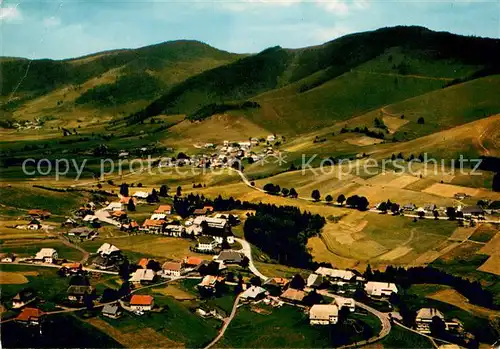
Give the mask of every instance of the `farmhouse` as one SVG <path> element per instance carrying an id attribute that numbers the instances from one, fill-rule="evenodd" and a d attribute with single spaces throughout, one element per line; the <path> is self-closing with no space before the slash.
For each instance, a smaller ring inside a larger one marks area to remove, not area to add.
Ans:
<path id="1" fill-rule="evenodd" d="M 116 210 L 121 211 L 125 209 L 125 205 L 119 202 L 110 202 L 104 209 L 108 211 L 114 211 Z"/>
<path id="2" fill-rule="evenodd" d="M 304 291 L 290 288 L 289 288 L 283 292 L 280 296 L 283 300 L 293 303 L 298 303 L 302 302 L 305 296 L 306 295 Z"/>
<path id="3" fill-rule="evenodd" d="M 462 211 L 464 218 L 468 218 L 473 216 L 475 217 L 484 215 L 484 211 L 481 207 L 477 206 L 467 206 L 463 208 Z"/>
<path id="4" fill-rule="evenodd" d="M 186 267 L 196 267 L 202 264 L 204 260 L 200 258 L 190 256 L 192 257 L 186 257 L 183 262 Z"/>
<path id="5" fill-rule="evenodd" d="M 31 288 L 26 288 L 15 295 L 12 299 L 12 305 L 13 309 L 20 308 L 33 301 L 36 297 L 36 291 Z"/>
<path id="6" fill-rule="evenodd" d="M 118 303 L 113 303 L 115 304 L 107 304 L 103 307 L 102 314 L 104 316 L 109 318 L 116 319 L 120 317 L 121 315 L 121 311 L 119 306 Z"/>
<path id="7" fill-rule="evenodd" d="M 62 223 L 62 226 L 65 227 L 74 227 L 78 226 L 78 224 L 75 220 L 71 218 L 67 218 L 65 222 Z"/>
<path id="8" fill-rule="evenodd" d="M 444 323 L 445 319 L 444 316 L 439 310 L 432 308 L 421 308 L 417 313 L 416 320 L 415 322 L 417 327 L 417 331 L 428 334 L 431 333 L 430 326 L 434 317 L 439 317 Z"/>
<path id="9" fill-rule="evenodd" d="M 172 209 L 171 205 L 161 205 L 153 212 L 156 213 L 168 215 L 171 214 L 172 210 Z"/>
<path id="10" fill-rule="evenodd" d="M 134 311 L 151 311 L 154 305 L 154 299 L 152 296 L 148 295 L 133 295 L 130 300 L 130 308 Z"/>
<path id="11" fill-rule="evenodd" d="M 323 267 L 319 267 L 315 272 L 315 274 L 321 275 L 328 278 L 332 280 L 346 281 L 353 281 L 356 277 L 356 276 L 353 271 L 347 270 L 335 269 Z"/>
<path id="12" fill-rule="evenodd" d="M 90 295 L 93 291 L 93 290 L 92 286 L 72 285 L 68 287 L 67 292 L 67 297 L 69 301 L 81 303 L 83 302 L 85 296 Z"/>
<path id="13" fill-rule="evenodd" d="M 32 209 L 28 211 L 28 215 L 32 217 L 32 218 L 45 219 L 50 217 L 51 215 L 51 213 L 50 212 L 46 210 L 36 209 Z"/>
<path id="14" fill-rule="evenodd" d="M 114 258 L 109 258 L 106 256 L 104 257 L 100 255 L 98 255 L 92 262 L 92 266 L 94 266 L 94 267 L 102 270 L 106 270 L 114 268 L 116 264 L 116 262 Z"/>
<path id="15" fill-rule="evenodd" d="M 325 284 L 324 277 L 321 275 L 316 274 L 312 273 L 314 274 L 310 274 L 306 282 L 306 286 L 310 288 L 315 288 L 315 289 L 319 288 L 323 285 Z"/>
<path id="16" fill-rule="evenodd" d="M 310 325 L 327 325 L 336 324 L 338 321 L 338 309 L 337 305 L 333 304 L 314 304 L 310 309 L 309 313 Z"/>
<path id="17" fill-rule="evenodd" d="M 213 252 L 214 250 L 218 245 L 217 241 L 212 237 L 208 236 L 202 236 L 197 239 L 197 244 L 196 248 L 198 251 L 205 252 Z"/>
<path id="18" fill-rule="evenodd" d="M 64 263 L 60 266 L 63 268 L 67 270 L 67 272 L 72 273 L 70 274 L 80 273 L 82 270 L 82 264 L 77 262 L 73 263 Z"/>
<path id="19" fill-rule="evenodd" d="M 185 233 L 185 229 L 183 226 L 179 225 L 167 225 L 165 228 L 165 235 L 173 237 L 180 237 Z"/>
<path id="20" fill-rule="evenodd" d="M 97 216 L 88 214 L 84 216 L 83 221 L 88 223 L 92 223 L 94 224 L 99 223 L 99 220 Z"/>
<path id="21" fill-rule="evenodd" d="M 231 250 L 227 250 L 220 252 L 220 254 L 214 258 L 216 261 L 225 263 L 226 264 L 241 264 L 244 258 L 243 254 L 239 252 Z"/>
<path id="22" fill-rule="evenodd" d="M 394 283 L 378 282 L 370 281 L 365 284 L 365 290 L 369 296 L 376 297 L 387 297 L 391 295 L 393 293 L 398 293 L 398 291 L 397 287 Z"/>
<path id="23" fill-rule="evenodd" d="M 198 285 L 199 288 L 203 288 L 207 290 L 214 290 L 215 287 L 217 283 L 225 282 L 224 281 L 224 277 L 220 276 L 206 275 Z"/>
<path id="24" fill-rule="evenodd" d="M 216 240 L 221 245 L 225 237 L 230 245 L 234 243 L 234 236 L 231 231 L 231 229 L 226 219 L 219 218 L 215 218 L 203 216 L 198 216 L 193 220 L 193 225 L 203 228 L 201 233 L 204 235 L 213 236 Z M 206 225 L 204 229 L 203 227 L 204 223 Z"/>
<path id="25" fill-rule="evenodd" d="M 241 294 L 242 301 L 243 300 L 252 301 L 256 301 L 261 299 L 265 297 L 267 292 L 265 289 L 259 286 L 252 286 L 248 288 Z"/>
<path id="26" fill-rule="evenodd" d="M 96 234 L 96 231 L 87 227 L 78 227 L 72 229 L 68 231 L 68 236 L 73 236 L 78 237 L 82 240 L 88 239 L 92 239 Z"/>
<path id="27" fill-rule="evenodd" d="M 139 191 L 135 192 L 132 196 L 135 198 L 144 199 L 146 199 L 149 195 L 150 194 L 144 191 Z"/>
<path id="28" fill-rule="evenodd" d="M 162 232 L 164 224 L 165 226 L 167 221 L 161 220 L 146 219 L 143 224 L 141 230 L 150 233 L 158 234 Z"/>
<path id="29" fill-rule="evenodd" d="M 180 277 L 184 272 L 184 266 L 182 262 L 165 262 L 162 267 L 162 276 L 167 276 Z"/>
<path id="30" fill-rule="evenodd" d="M 36 308 L 24 308 L 20 314 L 15 318 L 15 321 L 24 325 L 28 326 L 39 325 L 42 319 L 42 317 L 44 313 L 40 310 Z"/>
<path id="31" fill-rule="evenodd" d="M 154 278 L 155 278 L 156 274 L 152 269 L 137 269 L 133 274 L 132 272 L 131 278 L 128 280 L 132 283 L 136 284 L 149 283 L 153 282 Z"/>
<path id="32" fill-rule="evenodd" d="M 50 263 L 50 264 L 54 262 L 54 260 L 58 258 L 58 255 L 56 250 L 52 248 L 43 248 L 38 252 L 37 252 L 34 258 L 35 262 L 44 263 Z"/>

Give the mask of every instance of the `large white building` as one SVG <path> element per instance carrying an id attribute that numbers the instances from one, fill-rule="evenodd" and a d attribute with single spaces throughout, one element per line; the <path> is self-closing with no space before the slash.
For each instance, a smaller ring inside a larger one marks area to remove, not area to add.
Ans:
<path id="1" fill-rule="evenodd" d="M 43 248 L 38 252 L 37 252 L 34 258 L 36 262 L 49 263 L 51 263 L 50 264 L 54 262 L 54 260 L 58 258 L 58 255 L 56 250 L 52 248 Z"/>
<path id="2" fill-rule="evenodd" d="M 398 293 L 398 291 L 397 287 L 394 283 L 380 282 L 379 282 L 370 281 L 365 284 L 365 290 L 368 295 L 374 297 L 386 297 L 390 296 L 392 293 Z"/>

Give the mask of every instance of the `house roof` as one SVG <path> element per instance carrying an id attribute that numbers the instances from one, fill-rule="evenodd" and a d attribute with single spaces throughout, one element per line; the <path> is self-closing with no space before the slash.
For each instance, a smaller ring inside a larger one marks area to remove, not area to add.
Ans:
<path id="1" fill-rule="evenodd" d="M 156 274 L 152 269 L 137 269 L 132 275 L 129 281 L 133 282 L 148 281 L 152 281 L 154 278 Z"/>
<path id="2" fill-rule="evenodd" d="M 147 258 L 142 258 L 137 264 L 143 268 L 145 269 L 150 260 Z"/>
<path id="3" fill-rule="evenodd" d="M 481 207 L 477 206 L 467 206 L 463 208 L 462 211 L 464 214 L 469 213 L 478 213 L 480 214 L 484 212 L 484 211 Z"/>
<path id="4" fill-rule="evenodd" d="M 203 209 L 195 209 L 193 212 L 193 214 L 198 215 L 206 214 L 207 212 L 207 210 Z"/>
<path id="5" fill-rule="evenodd" d="M 317 274 L 334 278 L 338 278 L 346 280 L 350 280 L 356 275 L 351 271 L 347 270 L 335 269 L 323 267 L 319 267 L 315 272 Z"/>
<path id="6" fill-rule="evenodd" d="M 270 279 L 265 283 L 268 284 L 272 285 L 281 286 L 282 287 L 287 285 L 289 282 L 289 280 L 285 278 L 277 277 Z"/>
<path id="7" fill-rule="evenodd" d="M 367 292 L 371 292 L 375 294 L 379 294 L 383 291 L 391 291 L 397 293 L 398 291 L 397 287 L 394 283 L 370 281 L 365 284 L 365 289 Z"/>
<path id="8" fill-rule="evenodd" d="M 259 286 L 251 286 L 251 287 L 244 291 L 241 296 L 243 298 L 247 298 L 254 299 L 258 297 L 260 295 L 266 292 L 267 291 L 263 288 Z"/>
<path id="9" fill-rule="evenodd" d="M 310 274 L 308 278 L 306 283 L 308 287 L 319 287 L 323 282 L 323 276 L 321 275 L 316 274 L 312 273 L 314 274 Z"/>
<path id="10" fill-rule="evenodd" d="M 199 284 L 199 286 L 209 287 L 214 285 L 217 281 L 221 281 L 225 279 L 224 278 L 220 276 L 208 275 L 206 275 Z"/>
<path id="11" fill-rule="evenodd" d="M 46 257 L 51 257 L 57 252 L 55 249 L 51 248 L 43 248 L 38 252 L 36 253 L 35 258 L 36 259 L 42 259 Z"/>
<path id="12" fill-rule="evenodd" d="M 98 219 L 99 218 L 94 215 L 86 215 L 83 219 L 83 221 L 87 222 L 91 221 L 98 220 Z"/>
<path id="13" fill-rule="evenodd" d="M 209 236 L 202 236 L 197 239 L 199 244 L 211 244 L 216 240 L 213 237 Z"/>
<path id="14" fill-rule="evenodd" d="M 324 320 L 329 320 L 330 316 L 338 316 L 338 306 L 334 304 L 315 304 L 310 308 L 309 315 L 310 320 L 311 319 Z"/>
<path id="15" fill-rule="evenodd" d="M 231 250 L 221 251 L 220 253 L 216 258 L 217 260 L 222 261 L 234 261 L 238 263 L 239 263 L 243 260 L 243 256 L 242 253 L 235 251 Z"/>
<path id="16" fill-rule="evenodd" d="M 153 212 L 158 213 L 162 213 L 171 211 L 171 205 L 161 205 Z"/>
<path id="17" fill-rule="evenodd" d="M 201 264 L 203 261 L 203 259 L 196 257 L 187 257 L 185 260 L 185 264 L 192 265 L 196 265 L 194 266 Z"/>
<path id="18" fill-rule="evenodd" d="M 114 303 L 116 304 L 106 304 L 103 308 L 102 313 L 107 314 L 115 315 L 119 312 L 119 308 L 118 304 Z"/>
<path id="19" fill-rule="evenodd" d="M 62 266 L 63 267 L 70 269 L 78 269 L 82 267 L 82 264 L 77 262 L 73 262 L 75 263 L 63 263 Z"/>
<path id="20" fill-rule="evenodd" d="M 353 306 L 354 308 L 355 304 L 356 304 L 354 299 L 352 298 L 348 298 L 336 295 L 333 295 L 334 301 L 336 305 L 340 308 L 341 308 L 344 306 L 350 307 Z"/>
<path id="21" fill-rule="evenodd" d="M 113 211 L 112 211 L 110 215 L 113 217 L 120 217 L 127 214 L 125 211 L 117 210 Z"/>
<path id="22" fill-rule="evenodd" d="M 154 299 L 152 296 L 148 295 L 133 295 L 130 300 L 130 305 L 150 305 L 153 303 Z"/>
<path id="23" fill-rule="evenodd" d="M 69 294 L 78 295 L 82 295 L 91 293 L 93 289 L 92 286 L 84 286 L 76 285 L 72 285 L 68 287 L 67 292 Z"/>
<path id="24" fill-rule="evenodd" d="M 143 191 L 138 191 L 136 192 L 131 196 L 140 198 L 144 199 L 148 197 L 150 195 L 147 192 Z"/>
<path id="25" fill-rule="evenodd" d="M 162 226 L 162 225 L 167 222 L 163 220 L 160 220 L 146 219 L 143 224 L 143 227 L 149 227 L 158 226 Z"/>
<path id="26" fill-rule="evenodd" d="M 20 314 L 16 317 L 16 320 L 23 321 L 28 321 L 32 319 L 33 318 L 37 318 L 41 317 L 44 313 L 39 309 L 35 308 L 24 308 Z"/>
<path id="27" fill-rule="evenodd" d="M 165 262 L 162 266 L 162 270 L 181 271 L 183 268 L 183 264 L 180 262 Z"/>
<path id="28" fill-rule="evenodd" d="M 31 209 L 28 211 L 28 215 L 50 215 L 51 213 L 49 211 L 40 209 Z"/>
<path id="29" fill-rule="evenodd" d="M 433 317 L 437 316 L 443 320 L 444 320 L 444 316 L 443 313 L 438 310 L 434 308 L 421 308 L 417 313 L 416 319 L 425 320 L 431 321 Z"/>
<path id="30" fill-rule="evenodd" d="M 105 243 L 101 245 L 97 251 L 97 253 L 106 255 L 110 254 L 114 252 L 120 251 L 120 249 L 114 245 L 107 243 Z"/>
<path id="31" fill-rule="evenodd" d="M 305 292 L 301 290 L 291 289 L 293 288 L 288 288 L 287 290 L 282 293 L 280 297 L 283 298 L 294 301 L 302 301 L 305 296 Z"/>
<path id="32" fill-rule="evenodd" d="M 128 204 L 130 200 L 131 198 L 135 204 L 136 200 L 134 197 L 123 197 L 120 199 L 120 203 L 124 204 Z"/>

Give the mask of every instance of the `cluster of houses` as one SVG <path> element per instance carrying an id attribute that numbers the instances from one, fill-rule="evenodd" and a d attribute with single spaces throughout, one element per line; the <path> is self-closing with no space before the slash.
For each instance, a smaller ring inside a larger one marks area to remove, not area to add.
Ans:
<path id="1" fill-rule="evenodd" d="M 218 145 L 211 143 L 206 143 L 196 147 L 203 148 L 209 152 L 208 154 L 202 154 L 196 155 L 162 159 L 159 164 L 159 167 L 167 167 L 190 166 L 202 168 L 223 168 L 232 166 L 236 162 L 246 158 L 256 162 L 261 160 L 268 156 L 275 156 L 279 154 L 273 147 L 277 139 L 276 135 L 269 135 L 265 138 L 259 138 L 253 137 L 246 141 L 240 141 L 236 142 L 225 140 L 222 144 Z M 262 144 L 266 144 L 258 151 L 252 149 Z"/>
<path id="2" fill-rule="evenodd" d="M 439 207 L 434 204 L 428 204 L 421 206 L 417 206 L 412 203 L 408 203 L 399 208 L 399 212 L 403 213 L 406 212 L 413 212 L 419 215 L 427 215 L 432 216 L 436 213 L 441 216 L 446 216 L 448 208 L 446 207 Z M 456 211 L 457 218 L 470 219 L 484 219 L 484 215 L 487 213 L 491 213 L 491 210 L 486 210 L 481 207 L 477 205 L 473 205 L 465 206 L 459 205 L 452 208 Z M 379 203 L 372 208 L 383 211 L 388 211 L 392 208 L 389 207 L 385 208 L 386 203 Z"/>
<path id="3" fill-rule="evenodd" d="M 19 258 L 19 262 L 32 263 L 55 264 L 58 260 L 58 255 L 57 251 L 53 248 L 41 248 L 35 255 L 31 257 L 25 258 Z M 4 263 L 13 263 L 18 259 L 16 254 L 12 253 L 8 253 L 1 256 L 0 262 Z"/>
<path id="4" fill-rule="evenodd" d="M 20 224 L 15 226 L 16 229 L 31 230 L 47 229 L 50 227 L 42 224 L 42 221 L 48 218 L 50 218 L 51 214 L 48 210 L 40 209 L 30 209 L 27 213 L 27 219 L 30 221 L 26 224 Z"/>

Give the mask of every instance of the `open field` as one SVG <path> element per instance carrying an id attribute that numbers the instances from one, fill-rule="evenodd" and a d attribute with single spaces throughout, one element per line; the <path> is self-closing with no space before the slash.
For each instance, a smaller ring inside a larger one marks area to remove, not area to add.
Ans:
<path id="1" fill-rule="evenodd" d="M 491 240 L 479 250 L 479 253 L 489 255 L 494 255 L 499 253 L 500 249 L 500 232 L 497 232 Z"/>
<path id="2" fill-rule="evenodd" d="M 494 225 L 487 223 L 478 226 L 470 238 L 470 240 L 486 243 L 490 241 L 498 232 L 498 230 Z"/>
<path id="3" fill-rule="evenodd" d="M 28 280 L 23 273 L 6 272 L 0 271 L 0 284 L 24 284 L 28 282 Z"/>
<path id="4" fill-rule="evenodd" d="M 489 257 L 484 264 L 483 264 L 477 269 L 480 271 L 494 274 L 495 275 L 500 276 L 500 254 L 496 254 Z"/>

